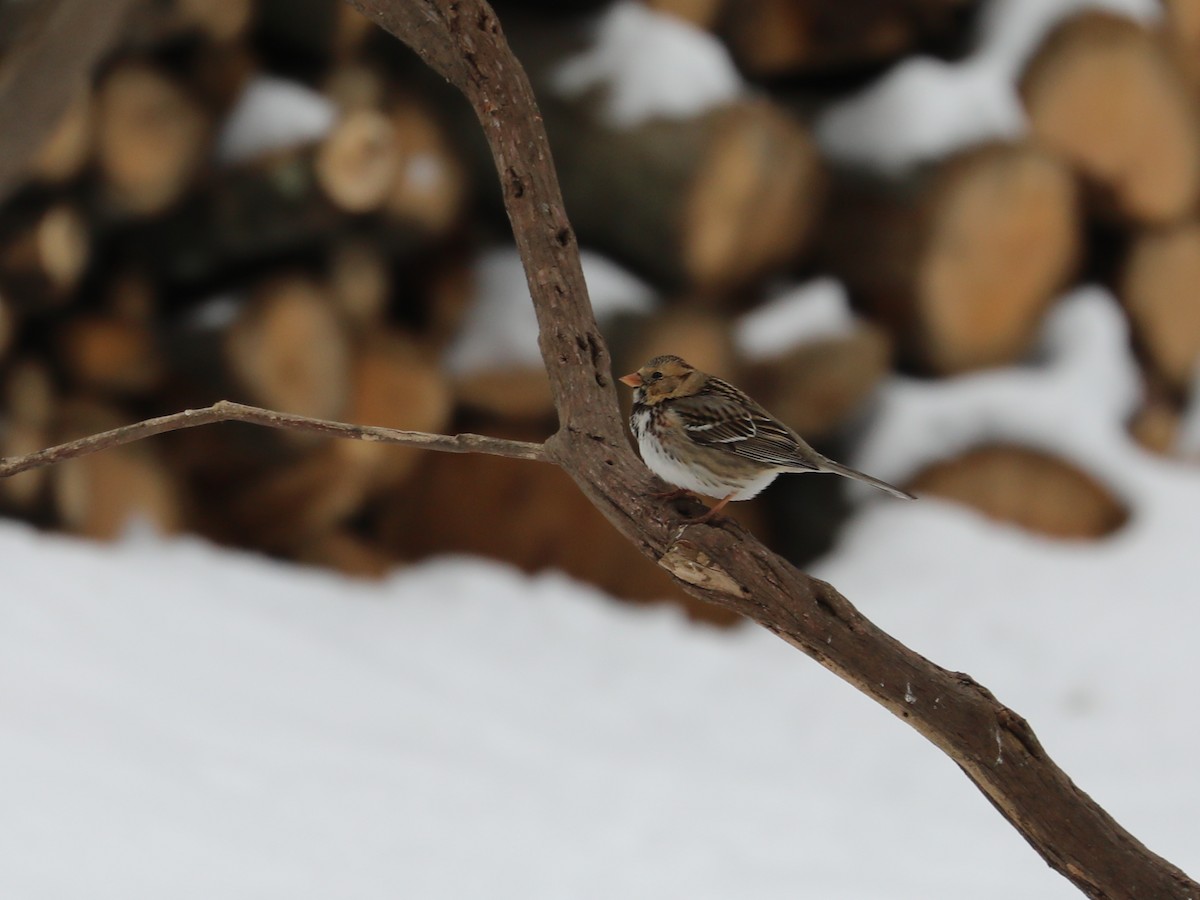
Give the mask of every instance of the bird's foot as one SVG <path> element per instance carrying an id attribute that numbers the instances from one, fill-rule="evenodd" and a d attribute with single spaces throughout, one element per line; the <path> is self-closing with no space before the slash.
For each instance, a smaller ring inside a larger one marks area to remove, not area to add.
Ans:
<path id="1" fill-rule="evenodd" d="M 689 490 L 681 488 L 677 488 L 668 491 L 656 492 L 651 495 L 654 499 L 667 502 L 686 497 L 696 498 L 697 494 Z"/>
<path id="2" fill-rule="evenodd" d="M 715 518 L 726 518 L 719 515 L 724 508 L 732 499 L 732 495 L 723 499 L 699 516 L 684 520 L 689 524 L 705 524 Z"/>

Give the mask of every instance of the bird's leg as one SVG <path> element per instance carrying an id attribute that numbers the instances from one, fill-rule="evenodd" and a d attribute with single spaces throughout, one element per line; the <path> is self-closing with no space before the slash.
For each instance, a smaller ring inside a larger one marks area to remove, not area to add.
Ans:
<path id="1" fill-rule="evenodd" d="M 689 490 L 682 488 L 676 488 L 671 490 L 662 492 L 656 492 L 650 495 L 655 499 L 665 501 L 672 501 L 686 496 L 695 497 L 695 493 Z"/>
<path id="2" fill-rule="evenodd" d="M 688 520 L 690 524 L 701 524 L 706 523 L 719 514 L 724 507 L 731 501 L 737 492 L 735 491 L 722 499 L 702 515 Z"/>

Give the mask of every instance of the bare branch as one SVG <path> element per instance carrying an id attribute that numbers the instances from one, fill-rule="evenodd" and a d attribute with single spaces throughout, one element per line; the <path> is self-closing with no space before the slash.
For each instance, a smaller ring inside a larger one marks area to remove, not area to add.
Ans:
<path id="1" fill-rule="evenodd" d="M 458 453 L 478 453 L 530 460 L 548 460 L 548 455 L 543 444 L 508 440 L 473 434 L 441 435 L 337 422 L 275 411 L 228 401 L 221 401 L 202 409 L 188 410 L 138 422 L 17 457 L 0 458 L 0 477 L 8 477 L 30 469 L 52 465 L 65 460 L 141 440 L 159 434 L 221 422 L 243 422 L 267 427 Z"/>

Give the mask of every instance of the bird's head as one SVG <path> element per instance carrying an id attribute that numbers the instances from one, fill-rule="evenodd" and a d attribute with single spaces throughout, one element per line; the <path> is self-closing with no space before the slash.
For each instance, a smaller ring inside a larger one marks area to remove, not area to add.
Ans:
<path id="1" fill-rule="evenodd" d="M 695 394 L 708 377 L 677 356 L 664 355 L 653 358 L 638 370 L 619 379 L 622 383 L 635 389 L 634 401 L 646 405 L 654 405 L 663 401 Z"/>

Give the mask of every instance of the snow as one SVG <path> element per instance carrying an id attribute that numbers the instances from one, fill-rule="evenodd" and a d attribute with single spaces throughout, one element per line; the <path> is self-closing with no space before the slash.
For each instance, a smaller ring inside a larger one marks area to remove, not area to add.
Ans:
<path id="1" fill-rule="evenodd" d="M 1049 870 L 949 761 L 914 732 L 781 641 L 752 626 L 723 631 L 688 622 L 673 609 L 625 606 L 554 573 L 533 577 L 467 557 L 426 561 L 377 585 L 137 531 L 115 545 L 95 545 L 0 522 L 5 581 L 0 625 L 0 896 L 19 898 L 466 898 L 794 898 L 797 889 L 823 900 L 1073 899 L 1076 890 Z M 1119 490 L 1133 509 L 1130 524 L 1108 540 L 1089 544 L 1041 539 L 939 501 L 865 503 L 834 553 L 814 567 L 885 628 L 940 664 L 972 674 L 1030 721 L 1048 750 L 1082 787 L 1155 851 L 1195 874 L 1200 868 L 1200 781 L 1194 773 L 1200 714 L 1194 699 L 1200 558 L 1192 550 L 1200 471 L 1141 453 L 1120 427 L 1137 385 L 1122 322 L 1111 296 L 1093 287 L 1065 299 L 1048 323 L 1039 358 L 1025 367 L 937 382 L 893 381 L 884 393 L 880 422 L 858 462 L 893 478 L 930 458 L 995 435 L 1035 441 L 1080 462 Z M 936 702 L 908 683 L 906 703 Z"/>
<path id="2" fill-rule="evenodd" d="M 216 154 L 219 161 L 228 164 L 244 162 L 271 152 L 318 140 L 330 131 L 337 117 L 336 106 L 326 97 L 301 83 L 275 76 L 257 75 L 248 83 L 224 122 L 218 136 Z"/>
<path id="3" fill-rule="evenodd" d="M 543 365 L 537 343 L 538 328 L 523 267 L 519 255 L 514 246 L 499 246 L 482 253 L 476 261 L 473 276 L 476 288 L 475 298 L 469 305 L 463 324 L 446 353 L 444 363 L 449 370 L 461 374 L 483 370 Z M 650 287 L 599 253 L 585 249 L 579 254 L 593 309 L 598 321 L 620 312 L 646 312 L 654 306 L 655 296 Z"/>
<path id="4" fill-rule="evenodd" d="M 605 90 L 604 114 L 614 127 L 630 128 L 657 117 L 680 118 L 698 115 L 707 109 L 733 101 L 744 93 L 743 82 L 724 44 L 714 36 L 671 15 L 654 11 L 634 0 L 619 0 L 598 16 L 593 46 L 559 64 L 551 79 L 554 90 L 564 97 L 573 97 L 601 87 Z"/>
<path id="5" fill-rule="evenodd" d="M 857 319 L 850 306 L 849 298 L 843 283 L 831 277 L 821 277 L 802 284 L 785 287 L 739 318 L 735 324 L 734 341 L 739 354 L 750 360 L 762 360 L 781 355 L 803 343 L 847 336 L 855 332 Z"/>
<path id="6" fill-rule="evenodd" d="M 843 162 L 894 173 L 921 162 L 938 159 L 959 148 L 994 139 L 1012 139 L 1024 134 L 1028 128 L 1016 88 L 1021 68 L 1046 33 L 1065 16 L 1086 9 L 1103 9 L 1152 23 L 1162 16 L 1155 0 L 991 0 L 982 13 L 977 50 L 962 61 L 950 63 L 917 55 L 903 60 L 856 95 L 828 107 L 814 124 L 817 140 L 826 154 Z"/>

